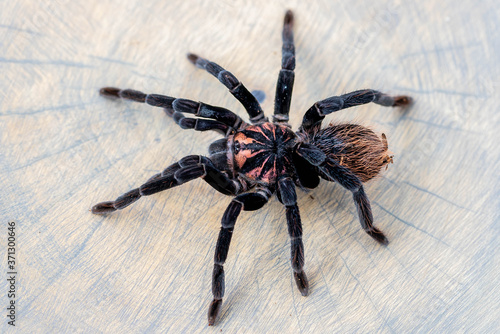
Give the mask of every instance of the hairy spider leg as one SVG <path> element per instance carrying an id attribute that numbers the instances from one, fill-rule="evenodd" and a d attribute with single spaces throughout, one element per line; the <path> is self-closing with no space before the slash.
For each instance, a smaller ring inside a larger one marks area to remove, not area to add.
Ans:
<path id="1" fill-rule="evenodd" d="M 230 178 L 223 172 L 217 169 L 207 157 L 194 155 L 184 157 L 184 158 L 168 167 L 162 172 L 155 175 L 138 188 L 131 190 L 120 196 L 116 200 L 99 203 L 92 207 L 92 213 L 97 214 L 104 214 L 123 209 L 136 201 L 142 196 L 146 196 L 169 189 L 195 179 L 202 178 L 215 189 L 226 195 L 236 195 L 242 189 L 242 185 L 237 181 Z"/>
<path id="2" fill-rule="evenodd" d="M 228 88 L 231 94 L 243 105 L 250 117 L 250 122 L 255 123 L 264 122 L 268 121 L 260 105 L 257 100 L 239 80 L 234 75 L 217 64 L 206 59 L 202 58 L 197 55 L 191 53 L 187 55 L 187 57 L 191 63 L 200 68 L 204 69 L 215 77 Z"/>
<path id="3" fill-rule="evenodd" d="M 305 260 L 304 259 L 304 247 L 302 239 L 302 227 L 299 209 L 297 203 L 297 197 L 295 188 L 295 184 L 291 178 L 286 175 L 278 181 L 279 200 L 286 206 L 286 216 L 291 248 L 291 264 L 295 281 L 300 292 L 303 296 L 307 296 L 309 291 L 309 283 L 306 275 L 303 269 Z"/>
<path id="4" fill-rule="evenodd" d="M 308 144 L 302 146 L 297 149 L 297 153 L 311 164 L 319 168 L 322 173 L 322 177 L 330 181 L 334 181 L 338 183 L 343 187 L 352 192 L 358 215 L 362 228 L 374 239 L 378 242 L 384 245 L 388 245 L 388 240 L 380 230 L 373 226 L 373 218 L 370 203 L 366 194 L 361 180 L 349 169 L 341 165 L 335 160 L 326 156 L 327 155 L 314 145 Z"/>
<path id="5" fill-rule="evenodd" d="M 360 223 L 365 232 L 378 242 L 386 246 L 389 242 L 381 230 L 373 226 L 373 217 L 369 200 L 364 190 L 361 180 L 347 168 L 341 165 L 333 159 L 328 158 L 323 164 L 319 166 L 322 172 L 331 180 L 337 182 L 342 186 L 353 193 L 353 197 L 356 207 Z"/>
<path id="6" fill-rule="evenodd" d="M 105 97 L 112 98 L 121 98 L 137 102 L 146 103 L 150 105 L 163 108 L 168 115 L 173 117 L 175 122 L 183 129 L 193 129 L 197 131 L 202 131 L 213 130 L 226 135 L 246 124 L 238 115 L 227 109 L 195 101 L 156 94 L 148 94 L 138 91 L 130 89 L 123 90 L 115 87 L 105 87 L 100 90 L 100 94 Z M 188 113 L 202 118 L 187 118 L 181 113 Z"/>
<path id="7" fill-rule="evenodd" d="M 409 96 L 397 96 L 393 97 L 377 91 L 369 89 L 365 90 L 360 90 L 338 96 L 334 96 L 317 102 L 306 112 L 303 118 L 302 124 L 299 130 L 308 133 L 312 133 L 315 131 L 320 129 L 322 120 L 329 114 L 343 109 L 372 102 L 387 107 L 405 106 L 410 104 L 412 100 Z"/>
<path id="8" fill-rule="evenodd" d="M 225 290 L 225 277 L 223 265 L 226 261 L 234 227 L 241 210 L 250 211 L 257 210 L 264 206 L 268 201 L 273 192 L 266 188 L 256 188 L 255 192 L 241 194 L 235 197 L 231 202 L 224 213 L 221 223 L 221 227 L 218 238 L 215 251 L 213 272 L 212 279 L 212 287 L 213 299 L 209 306 L 208 313 L 208 323 L 211 327 L 215 322 L 220 311 Z"/>
<path id="9" fill-rule="evenodd" d="M 289 119 L 289 113 L 292 95 L 294 81 L 295 57 L 295 48 L 293 38 L 293 26 L 294 20 L 293 13 L 289 10 L 285 14 L 282 36 L 283 43 L 282 46 L 282 56 L 281 69 L 278 78 L 276 88 L 273 122 L 283 123 L 287 123 Z"/>

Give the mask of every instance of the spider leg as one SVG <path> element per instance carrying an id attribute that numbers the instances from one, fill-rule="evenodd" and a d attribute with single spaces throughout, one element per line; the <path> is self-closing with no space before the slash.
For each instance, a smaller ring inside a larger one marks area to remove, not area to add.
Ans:
<path id="1" fill-rule="evenodd" d="M 309 162 L 296 153 L 292 155 L 294 167 L 295 167 L 296 171 L 300 184 L 303 188 L 310 189 L 316 188 L 320 184 L 320 179 L 317 172 L 315 167 L 310 164 Z"/>
<path id="2" fill-rule="evenodd" d="M 209 306 L 208 313 L 208 322 L 209 326 L 214 325 L 216 319 L 220 311 L 225 290 L 225 276 L 223 266 L 227 258 L 229 248 L 232 235 L 237 218 L 242 210 L 251 211 L 259 209 L 267 203 L 272 192 L 264 187 L 255 192 L 240 194 L 233 199 L 227 208 L 222 218 L 221 227 L 218 238 L 215 251 L 213 272 L 212 279 L 212 287 L 213 299 Z"/>
<path id="3" fill-rule="evenodd" d="M 295 57 L 295 50 L 293 38 L 293 24 L 294 20 L 293 13 L 289 10 L 285 14 L 282 36 L 283 43 L 282 46 L 282 69 L 280 70 L 276 88 L 274 112 L 273 121 L 280 123 L 287 123 L 289 119 L 289 113 L 292 94 L 294 81 Z"/>
<path id="4" fill-rule="evenodd" d="M 343 109 L 372 102 L 384 106 L 392 107 L 409 105 L 413 99 L 407 96 L 397 96 L 393 97 L 377 91 L 369 89 L 364 90 L 359 90 L 339 96 L 335 96 L 316 102 L 305 114 L 303 118 L 302 124 L 299 130 L 307 133 L 311 133 L 320 128 L 322 120 L 329 114 Z"/>
<path id="5" fill-rule="evenodd" d="M 111 98 L 120 98 L 148 104 L 152 106 L 162 107 L 168 115 L 173 117 L 177 124 L 184 129 L 193 129 L 198 131 L 215 130 L 225 135 L 225 134 L 246 124 L 238 115 L 227 109 L 185 99 L 181 99 L 163 95 L 155 94 L 148 94 L 138 91 L 130 89 L 120 90 L 122 89 L 111 87 L 105 87 L 100 90 L 100 95 Z M 210 119 L 188 118 L 184 117 L 181 113 L 188 113 L 200 117 Z"/>
<path id="6" fill-rule="evenodd" d="M 250 121 L 253 123 L 263 122 L 267 120 L 261 107 L 257 100 L 239 80 L 231 73 L 215 63 L 190 53 L 187 57 L 194 65 L 205 70 L 214 76 L 229 89 L 230 93 L 237 99 L 238 99 L 246 110 L 250 117 Z"/>
<path id="7" fill-rule="evenodd" d="M 227 195 L 234 195 L 238 193 L 242 187 L 238 181 L 229 178 L 225 173 L 218 170 L 208 158 L 202 156 L 192 155 L 184 158 L 168 167 L 162 172 L 155 175 L 138 188 L 131 190 L 120 196 L 113 201 L 102 202 L 93 206 L 91 211 L 95 214 L 104 214 L 123 209 L 136 201 L 141 197 L 151 195 L 158 192 L 166 190 L 198 178 L 202 178 L 214 188 L 220 192 Z"/>
<path id="8" fill-rule="evenodd" d="M 307 296 L 309 292 L 309 283 L 306 275 L 303 270 L 304 262 L 304 247 L 302 239 L 302 227 L 299 210 L 297 203 L 297 197 L 293 180 L 289 177 L 283 177 L 278 182 L 279 199 L 286 207 L 286 215 L 288 228 L 288 232 L 290 237 L 291 249 L 291 263 L 295 280 L 299 290 L 303 296 Z"/>
<path id="9" fill-rule="evenodd" d="M 347 168 L 341 165 L 335 160 L 327 157 L 325 153 L 315 146 L 310 144 L 302 144 L 296 149 L 297 154 L 306 160 L 312 165 L 318 167 L 323 174 L 322 177 L 328 180 L 337 182 L 342 186 L 352 192 L 361 225 L 364 230 L 373 238 L 380 243 L 384 245 L 388 245 L 388 240 L 380 230 L 373 226 L 373 218 L 370 203 L 362 185 L 362 181 L 351 171 Z"/>
<path id="10" fill-rule="evenodd" d="M 338 182 L 342 186 L 352 192 L 358 215 L 362 228 L 374 239 L 381 244 L 386 245 L 390 242 L 388 240 L 385 236 L 382 231 L 373 226 L 373 217 L 369 200 L 364 190 L 361 180 L 347 168 L 341 165 L 333 159 L 327 158 L 324 162 L 319 165 L 319 169 L 323 172 L 327 180 Z"/>

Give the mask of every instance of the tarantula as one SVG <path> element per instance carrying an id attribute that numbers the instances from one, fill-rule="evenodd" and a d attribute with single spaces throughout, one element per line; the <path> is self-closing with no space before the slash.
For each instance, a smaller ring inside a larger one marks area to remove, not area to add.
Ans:
<path id="1" fill-rule="evenodd" d="M 120 196 L 116 200 L 99 203 L 92 208 L 93 214 L 104 214 L 127 207 L 141 197 L 169 189 L 200 177 L 221 193 L 234 197 L 224 213 L 215 251 L 212 285 L 213 299 L 208 308 L 208 324 L 213 325 L 220 311 L 225 289 L 225 276 L 223 266 L 226 260 L 233 231 L 237 218 L 242 210 L 251 211 L 261 209 L 274 194 L 285 207 L 291 246 L 291 264 L 298 289 L 303 296 L 308 296 L 309 284 L 304 269 L 304 248 L 302 240 L 302 226 L 297 202 L 296 187 L 305 190 L 317 187 L 321 179 L 337 182 L 352 193 L 362 228 L 379 243 L 387 245 L 388 241 L 382 232 L 374 226 L 370 204 L 362 184 L 377 175 L 383 166 L 392 161 L 384 134 L 379 138 L 372 130 L 357 124 L 332 124 L 322 129 L 322 122 L 326 115 L 347 108 L 372 102 L 384 106 L 406 106 L 412 101 L 408 96 L 393 97 L 371 89 L 361 90 L 317 101 L 305 114 L 301 125 L 297 132 L 292 131 L 288 121 L 294 79 L 295 53 L 293 38 L 294 17 L 291 11 L 286 11 L 282 35 L 282 60 L 276 88 L 273 121 L 268 120 L 256 99 L 234 75 L 217 64 L 193 54 L 186 56 L 193 64 L 215 76 L 245 108 L 250 118 L 250 125 L 230 110 L 195 101 L 154 94 L 147 94 L 134 90 L 108 87 L 100 89 L 100 94 L 105 97 L 126 99 L 163 108 L 181 128 L 199 131 L 214 130 L 225 136 L 209 145 L 209 157 L 196 155 L 187 156 L 152 177 L 143 185 Z M 183 114 L 191 114 L 198 117 L 190 119 Z"/>

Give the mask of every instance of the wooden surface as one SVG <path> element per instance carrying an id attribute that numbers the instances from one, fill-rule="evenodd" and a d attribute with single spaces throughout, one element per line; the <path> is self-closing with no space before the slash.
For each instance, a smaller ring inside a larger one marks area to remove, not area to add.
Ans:
<path id="1" fill-rule="evenodd" d="M 499 159 L 500 6 L 494 1 L 422 1 L 411 5 L 400 1 L 381 3 L 359 0 L 307 4 L 296 1 L 255 1 L 253 6 L 241 1 L 156 1 L 145 5 L 136 0 L 71 2 L 67 0 L 40 2 L 22 0 L 3 4 L 0 14 L 0 146 L 1 278 L 2 312 L 0 332 L 15 332 L 6 322 L 6 222 L 17 222 L 18 266 L 17 331 L 28 333 L 143 333 L 242 332 L 246 333 L 397 332 L 459 332 L 486 333 L 500 330 Z M 342 111 L 327 120 L 358 121 L 385 133 L 396 160 L 382 176 L 366 185 L 377 224 L 391 240 L 387 249 L 378 245 L 361 230 L 350 194 L 331 182 L 299 196 L 306 250 L 306 270 L 311 282 L 311 295 L 304 299 L 295 288 L 289 262 L 289 244 L 283 208 L 275 199 L 258 212 L 240 214 L 226 265 L 227 291 L 217 328 L 207 328 L 206 311 L 211 298 L 210 287 L 213 253 L 222 213 L 230 201 L 200 180 L 141 200 L 129 208 L 106 217 L 92 215 L 88 210 L 97 202 L 113 199 L 187 154 L 206 154 L 209 143 L 219 137 L 215 134 L 182 130 L 159 109 L 140 104 L 108 101 L 98 96 L 98 88 L 109 85 L 193 99 L 229 108 L 246 117 L 245 112 L 221 84 L 204 71 L 196 70 L 184 56 L 193 51 L 230 69 L 249 89 L 265 91 L 264 111 L 272 113 L 275 84 L 280 65 L 281 27 L 286 7 L 295 10 L 297 63 L 291 121 L 296 130 L 305 111 L 317 100 L 362 88 L 373 88 L 394 94 L 410 94 L 417 102 L 408 112 L 372 105 Z"/>

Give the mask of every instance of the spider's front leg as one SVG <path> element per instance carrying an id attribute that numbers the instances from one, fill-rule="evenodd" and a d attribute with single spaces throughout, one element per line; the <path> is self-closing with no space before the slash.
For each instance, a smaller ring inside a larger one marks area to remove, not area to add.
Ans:
<path id="1" fill-rule="evenodd" d="M 208 315 L 208 322 L 209 326 L 213 326 L 220 311 L 225 289 L 225 276 L 223 266 L 227 258 L 228 252 L 233 231 L 237 218 L 242 210 L 251 211 L 259 209 L 267 203 L 272 193 L 268 188 L 259 188 L 256 192 L 240 194 L 234 198 L 227 208 L 223 216 L 221 223 L 221 229 L 218 238 L 215 251 L 213 272 L 212 279 L 212 291 L 214 298 L 209 306 Z"/>
<path id="2" fill-rule="evenodd" d="M 193 129 L 196 131 L 202 131 L 213 130 L 226 135 L 234 130 L 246 124 L 241 118 L 231 111 L 227 109 L 210 105 L 200 102 L 157 94 L 148 94 L 132 89 L 123 89 L 112 87 L 105 87 L 100 90 L 100 94 L 105 97 L 113 99 L 119 98 L 123 99 L 147 104 L 153 106 L 163 108 L 167 115 L 172 116 L 177 124 L 184 129 Z M 183 113 L 192 114 L 201 118 L 190 118 L 184 117 Z"/>
<path id="3" fill-rule="evenodd" d="M 92 207 L 92 213 L 97 214 L 104 214 L 125 208 L 139 199 L 140 197 L 150 195 L 182 184 L 197 178 L 202 178 L 215 189 L 224 194 L 229 195 L 235 195 L 240 191 L 241 187 L 240 183 L 231 179 L 224 173 L 218 170 L 208 158 L 196 155 L 191 155 L 184 158 L 168 167 L 164 171 L 153 176 L 145 183 L 138 188 L 132 190 L 118 197 L 116 200 L 99 203 Z"/>
<path id="4" fill-rule="evenodd" d="M 388 107 L 403 107 L 412 103 L 412 98 L 408 96 L 391 96 L 372 89 L 365 89 L 352 92 L 338 96 L 335 96 L 316 102 L 304 115 L 300 131 L 308 133 L 314 133 L 316 129 L 321 128 L 321 124 L 326 115 L 347 108 L 373 102 L 380 105 Z"/>
<path id="5" fill-rule="evenodd" d="M 294 82 L 295 56 L 295 48 L 293 38 L 293 27 L 294 19 L 293 14 L 289 9 L 285 16 L 282 34 L 282 38 L 283 42 L 282 47 L 282 69 L 280 70 L 276 87 L 275 102 L 275 106 L 273 120 L 275 122 L 284 123 L 288 123 L 291 100 Z"/>
<path id="6" fill-rule="evenodd" d="M 202 58 L 197 55 L 190 53 L 187 57 L 190 62 L 196 66 L 205 70 L 217 78 L 222 84 L 228 88 L 230 92 L 243 106 L 246 110 L 252 123 L 264 122 L 268 121 L 258 101 L 238 79 L 230 72 L 226 70 L 219 65 L 206 59 Z"/>

